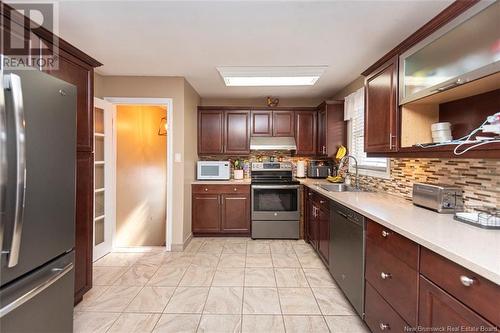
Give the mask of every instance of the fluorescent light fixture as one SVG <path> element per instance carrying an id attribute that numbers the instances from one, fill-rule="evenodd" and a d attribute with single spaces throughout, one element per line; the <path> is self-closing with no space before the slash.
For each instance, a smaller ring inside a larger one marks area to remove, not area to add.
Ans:
<path id="1" fill-rule="evenodd" d="M 274 67 L 216 67 L 227 86 L 309 86 L 314 85 L 327 68 L 327 66 L 278 66 Z"/>

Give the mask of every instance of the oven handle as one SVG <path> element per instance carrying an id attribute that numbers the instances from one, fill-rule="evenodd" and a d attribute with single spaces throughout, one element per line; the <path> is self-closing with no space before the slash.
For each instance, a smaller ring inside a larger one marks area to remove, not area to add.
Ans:
<path id="1" fill-rule="evenodd" d="M 252 185 L 252 188 L 255 189 L 297 189 L 301 186 L 299 185 Z"/>

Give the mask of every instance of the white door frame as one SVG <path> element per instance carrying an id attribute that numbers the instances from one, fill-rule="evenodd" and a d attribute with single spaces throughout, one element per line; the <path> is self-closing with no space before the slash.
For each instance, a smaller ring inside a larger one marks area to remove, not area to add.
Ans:
<path id="1" fill-rule="evenodd" d="M 167 192 L 166 215 L 166 250 L 171 251 L 173 235 L 173 180 L 173 121 L 173 98 L 144 98 L 140 97 L 136 98 L 124 97 L 104 97 L 105 100 L 115 105 L 163 105 L 167 106 L 167 164 L 167 186 L 166 190 Z M 116 139 L 115 141 L 114 140 L 116 146 Z"/>
<path id="2" fill-rule="evenodd" d="M 95 229 L 93 235 L 92 260 L 95 261 L 112 251 L 114 244 L 114 240 L 116 220 L 115 200 L 116 196 L 116 180 L 114 171 L 116 167 L 116 151 L 115 149 L 116 135 L 114 120 L 116 109 L 114 105 L 102 99 L 94 97 L 94 108 L 98 108 L 103 110 L 104 124 L 104 157 L 105 161 L 104 166 L 104 217 L 104 242 L 96 246 L 95 243 Z M 95 189 L 93 189 L 93 198 L 95 206 Z M 95 212 L 93 215 L 93 222 L 95 227 Z M 95 133 L 93 138 L 95 141 Z"/>

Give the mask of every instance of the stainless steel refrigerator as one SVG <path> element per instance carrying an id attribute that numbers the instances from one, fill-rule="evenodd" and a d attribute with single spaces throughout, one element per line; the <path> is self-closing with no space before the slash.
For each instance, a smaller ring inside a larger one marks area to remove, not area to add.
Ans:
<path id="1" fill-rule="evenodd" d="M 0 329 L 1 333 L 14 332 L 72 332 L 73 327 L 75 207 L 76 143 L 76 87 L 37 70 L 24 69 L 11 71 L 6 70 L 1 72 L 0 119 L 0 246 L 1 251 L 0 270 Z"/>

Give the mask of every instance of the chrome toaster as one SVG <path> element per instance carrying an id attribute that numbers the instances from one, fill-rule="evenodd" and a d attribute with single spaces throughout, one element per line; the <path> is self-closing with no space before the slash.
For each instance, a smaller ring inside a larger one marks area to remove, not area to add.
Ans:
<path id="1" fill-rule="evenodd" d="M 463 202 L 462 189 L 457 186 L 443 184 L 415 183 L 413 186 L 413 204 L 433 210 L 439 213 L 454 213 L 455 209 L 463 206 Z"/>

